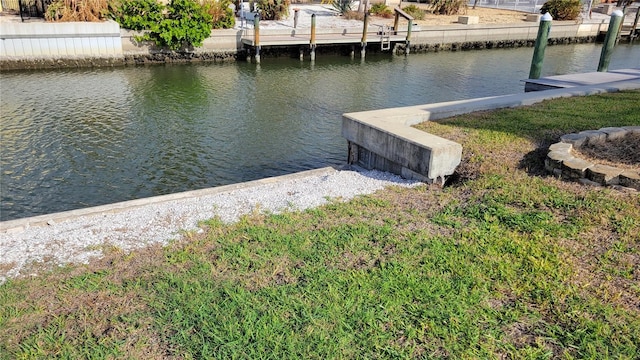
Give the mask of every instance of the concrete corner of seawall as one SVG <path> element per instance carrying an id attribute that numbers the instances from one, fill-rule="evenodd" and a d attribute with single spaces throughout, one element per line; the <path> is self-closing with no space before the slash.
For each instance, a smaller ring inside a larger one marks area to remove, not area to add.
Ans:
<path id="1" fill-rule="evenodd" d="M 560 89 L 472 99 L 413 106 L 343 114 L 342 134 L 349 144 L 348 163 L 357 164 L 366 168 L 387 171 L 409 178 L 431 183 L 441 181 L 447 176 L 452 175 L 461 161 L 462 146 L 454 142 L 410 127 L 426 121 L 432 121 L 472 112 L 530 105 L 554 98 L 581 96 L 635 89 L 640 89 L 640 79 Z"/>

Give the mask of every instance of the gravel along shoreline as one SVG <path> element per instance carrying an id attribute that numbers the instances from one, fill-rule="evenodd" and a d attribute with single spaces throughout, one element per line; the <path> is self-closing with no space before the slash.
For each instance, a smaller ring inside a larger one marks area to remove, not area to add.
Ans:
<path id="1" fill-rule="evenodd" d="M 82 216 L 69 216 L 63 220 L 50 220 L 47 225 L 18 227 L 0 232 L 0 284 L 5 283 L 7 279 L 22 276 L 37 276 L 35 270 L 73 263 L 87 263 L 92 259 L 102 256 L 102 249 L 114 247 L 123 251 L 130 251 L 157 243 L 165 244 L 180 237 L 181 231 L 203 231 L 197 227 L 200 221 L 216 217 L 227 223 L 235 222 L 243 215 L 256 211 L 276 213 L 289 210 L 304 210 L 322 205 L 330 201 L 341 200 L 345 201 L 360 195 L 370 194 L 391 185 L 411 187 L 422 183 L 408 180 L 392 174 L 373 170 L 369 171 L 353 167 L 351 171 L 326 168 L 217 188 L 187 192 L 194 195 L 176 199 L 176 194 L 149 198 L 145 205 L 121 209 L 114 204 L 95 208 L 95 212 Z M 112 206 L 109 212 L 101 210 Z"/>

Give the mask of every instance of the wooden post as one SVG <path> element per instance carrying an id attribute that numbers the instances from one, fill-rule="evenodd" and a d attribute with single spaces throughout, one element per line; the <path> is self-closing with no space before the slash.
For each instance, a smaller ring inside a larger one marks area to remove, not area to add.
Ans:
<path id="1" fill-rule="evenodd" d="M 369 21 L 369 14 L 365 13 L 363 28 L 363 32 L 361 42 L 361 55 L 363 58 L 365 57 L 367 40 L 367 33 Z"/>
<path id="2" fill-rule="evenodd" d="M 395 35 L 399 29 L 399 21 L 400 13 L 397 11 L 395 11 L 395 16 L 393 28 L 394 34 Z"/>
<path id="3" fill-rule="evenodd" d="M 412 25 L 413 21 L 414 20 L 410 19 L 408 21 L 408 27 L 406 39 L 406 46 L 405 55 L 408 55 L 410 51 L 410 41 L 412 29 Z"/>
<path id="4" fill-rule="evenodd" d="M 612 14 L 609 23 L 608 31 L 607 32 L 602 49 L 598 67 L 597 72 L 607 72 L 613 48 L 614 48 L 617 37 L 624 14 L 619 10 L 615 10 Z"/>
<path id="5" fill-rule="evenodd" d="M 314 61 L 315 59 L 316 38 L 316 14 L 312 14 L 311 19 L 311 35 L 310 44 L 311 50 L 310 55 L 311 61 Z"/>
<path id="6" fill-rule="evenodd" d="M 536 41 L 534 46 L 534 50 L 529 76 L 530 79 L 538 79 L 540 76 L 543 62 L 544 58 L 544 54 L 547 45 L 549 32 L 551 27 L 552 19 L 551 15 L 548 12 L 542 16 L 540 22 L 537 36 Z"/>
<path id="7" fill-rule="evenodd" d="M 260 28 L 259 25 L 260 15 L 256 14 L 254 18 L 254 48 L 255 46 L 256 52 L 255 57 L 256 63 L 260 63 L 260 36 L 259 32 Z"/>

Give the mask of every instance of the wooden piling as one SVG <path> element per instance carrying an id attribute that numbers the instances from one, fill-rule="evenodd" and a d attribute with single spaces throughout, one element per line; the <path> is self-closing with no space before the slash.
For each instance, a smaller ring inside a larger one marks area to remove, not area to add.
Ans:
<path id="1" fill-rule="evenodd" d="M 616 42 L 617 38 L 622 22 L 624 15 L 621 10 L 615 10 L 612 14 L 609 23 L 608 31 L 607 31 L 602 49 L 598 67 L 597 72 L 607 72 L 612 52 Z"/>
<path id="2" fill-rule="evenodd" d="M 361 57 L 365 58 L 366 51 L 367 37 L 367 33 L 369 21 L 369 13 L 367 12 L 364 17 L 363 28 L 363 32 L 361 42 Z"/>
<path id="3" fill-rule="evenodd" d="M 256 14 L 254 18 L 254 44 L 256 52 L 255 57 L 255 59 L 256 63 L 260 63 L 260 28 L 259 24 L 260 16 L 259 14 Z"/>
<path id="4" fill-rule="evenodd" d="M 312 14 L 311 19 L 311 30 L 310 47 L 311 49 L 310 53 L 310 57 L 311 61 L 315 61 L 316 38 L 316 14 Z"/>
<path id="5" fill-rule="evenodd" d="M 412 29 L 413 20 L 409 18 L 408 23 L 408 27 L 406 39 L 406 44 L 405 55 L 408 55 L 410 51 L 410 44 Z"/>
<path id="6" fill-rule="evenodd" d="M 530 79 L 536 79 L 540 78 L 541 71 L 544 58 L 544 55 L 548 41 L 548 36 L 550 31 L 552 20 L 551 16 L 548 12 L 542 16 L 541 19 L 536 40 L 534 47 L 534 51 L 532 59 L 529 76 Z"/>

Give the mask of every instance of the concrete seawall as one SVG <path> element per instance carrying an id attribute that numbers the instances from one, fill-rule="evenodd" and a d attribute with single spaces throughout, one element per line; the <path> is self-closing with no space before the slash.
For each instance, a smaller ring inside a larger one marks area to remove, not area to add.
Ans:
<path id="1" fill-rule="evenodd" d="M 462 145 L 410 127 L 423 122 L 437 120 L 457 115 L 481 111 L 524 106 L 556 98 L 582 96 L 640 88 L 640 76 L 630 75 L 623 78 L 609 77 L 584 85 L 578 83 L 574 85 L 559 89 L 447 102 L 397 108 L 393 108 L 344 114 L 343 118 L 342 133 L 349 143 L 348 161 L 352 164 L 357 164 L 365 168 L 386 171 L 408 178 L 430 183 L 437 182 L 444 184 L 445 178 L 453 173 L 461 161 Z M 593 78 L 594 74 L 575 74 L 576 77 Z M 629 75 L 638 72 L 628 68 Z"/>
<path id="2" fill-rule="evenodd" d="M 0 22 L 0 58 L 2 62 L 21 61 L 28 59 L 119 59 L 123 57 L 122 43 L 119 24 L 113 21 L 107 21 L 102 23 L 82 22 L 50 23 L 44 22 Z"/>
<path id="3" fill-rule="evenodd" d="M 172 52 L 159 49 L 148 43 L 140 43 L 135 40 L 136 32 L 122 29 L 115 22 L 93 23 L 49 23 L 39 22 L 23 23 L 3 20 L 0 24 L 0 70 L 17 69 L 61 67 L 108 66 L 132 64 L 198 61 L 227 61 L 247 58 L 241 40 L 245 30 L 240 29 L 214 30 L 201 47 L 181 52 Z M 413 30 L 410 44 L 412 52 L 532 46 L 537 35 L 538 24 L 534 22 L 523 22 L 516 24 L 476 24 L 472 25 L 456 24 L 444 26 L 430 26 Z M 601 20 L 586 23 L 565 22 L 554 22 L 549 37 L 549 43 L 565 43 L 594 42 L 599 33 L 607 29 L 608 22 Z M 310 29 L 261 29 L 261 38 L 295 32 L 299 35 Z M 328 29 L 319 28 L 318 32 L 362 32 L 360 28 Z M 263 49 L 263 55 L 288 53 L 295 49 L 275 48 L 270 51 Z M 367 35 L 370 40 L 378 37 L 377 27 L 370 27 Z M 397 43 L 397 50 L 401 50 L 405 43 Z M 332 50 L 340 52 L 337 44 Z M 367 50 L 375 50 L 371 45 Z M 295 46 L 296 52 L 301 46 Z"/>

